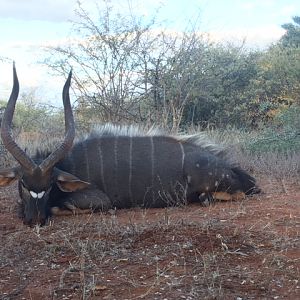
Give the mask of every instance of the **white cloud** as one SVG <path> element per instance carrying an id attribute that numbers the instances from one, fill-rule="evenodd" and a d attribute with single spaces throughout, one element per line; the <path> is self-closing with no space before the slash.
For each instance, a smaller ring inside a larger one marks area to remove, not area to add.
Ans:
<path id="1" fill-rule="evenodd" d="M 35 20 L 41 21 L 64 22 L 75 18 L 75 11 L 78 7 L 77 0 L 0 0 L 0 18 L 7 18 L 30 21 Z M 108 1 L 108 6 L 114 6 L 114 9 L 120 13 L 129 13 L 131 12 L 139 14 L 148 15 L 149 11 L 153 10 L 153 7 L 159 7 L 164 5 L 167 0 L 153 0 L 147 3 L 143 0 L 126 1 L 122 0 L 115 0 L 111 4 Z M 81 0 L 80 3 L 84 9 L 88 11 L 92 16 L 95 12 L 97 15 L 97 9 L 101 9 L 106 6 L 105 1 L 89 0 Z"/>
<path id="2" fill-rule="evenodd" d="M 138 15 L 148 16 L 152 14 L 155 9 L 153 8 L 160 8 L 165 6 L 168 4 L 168 0 L 156 0 L 148 1 L 148 2 L 144 0 L 137 0 L 133 1 L 124 1 L 124 5 L 121 5 L 122 1 L 118 1 L 120 2 L 120 8 L 123 10 L 119 12 L 126 11 L 134 13 Z"/>
<path id="3" fill-rule="evenodd" d="M 61 105 L 61 93 L 65 78 L 61 77 L 53 77 L 48 74 L 46 67 L 36 64 L 29 64 L 25 62 L 21 61 L 17 61 L 16 66 L 18 77 L 20 85 L 20 94 L 29 92 L 33 90 L 36 93 L 38 101 L 55 105 Z M 0 62 L 1 69 L 0 82 L 0 88 L 1 96 L 0 100 L 8 100 L 12 87 L 13 83 L 12 74 L 12 61 L 7 61 L 5 62 Z"/>
<path id="4" fill-rule="evenodd" d="M 297 7 L 296 9 L 295 5 L 288 5 L 284 6 L 279 12 L 279 15 L 284 17 L 288 17 L 287 18 L 295 15 L 299 15 L 299 12 L 297 12 Z"/>
<path id="5" fill-rule="evenodd" d="M 268 0 L 260 1 L 262 0 L 258 0 L 254 1 L 236 1 L 236 4 L 240 6 L 242 9 L 247 10 L 252 10 L 262 8 L 269 8 L 274 7 L 275 3 L 276 4 L 274 0 Z"/>
<path id="6" fill-rule="evenodd" d="M 256 5 L 256 3 L 252 1 L 250 2 L 244 1 L 246 2 L 242 2 L 241 4 L 241 8 L 245 10 L 251 10 L 255 9 Z"/>
<path id="7" fill-rule="evenodd" d="M 271 44 L 279 40 L 284 33 L 284 29 L 274 25 L 275 26 L 269 26 L 253 28 L 239 28 L 232 30 L 226 30 L 212 31 L 208 33 L 209 38 L 214 41 L 221 42 L 230 42 L 237 45 L 241 45 L 242 42 L 245 41 L 247 47 L 254 48 L 261 48 L 259 49 L 265 48 Z"/>
<path id="8" fill-rule="evenodd" d="M 264 48 L 274 42 L 278 41 L 285 31 L 281 28 L 275 25 L 271 25 L 267 26 L 248 28 L 237 28 L 230 30 L 224 30 L 212 31 L 208 33 L 211 40 L 219 42 L 230 42 L 236 44 L 240 44 L 244 41 L 246 42 L 246 46 L 254 48 Z"/>
<path id="9" fill-rule="evenodd" d="M 59 1 L 45 0 L 42 1 L 38 0 L 0 0 L 0 18 L 9 18 L 23 20 L 35 20 L 52 21 L 57 22 L 66 21 L 72 16 L 76 0 L 57 0 Z"/>

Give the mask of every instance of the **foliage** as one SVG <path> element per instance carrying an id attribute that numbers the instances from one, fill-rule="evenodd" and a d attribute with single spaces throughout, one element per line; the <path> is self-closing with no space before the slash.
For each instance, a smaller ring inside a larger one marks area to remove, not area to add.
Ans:
<path id="1" fill-rule="evenodd" d="M 255 61 L 257 55 L 245 53 L 242 47 L 227 46 L 216 46 L 210 47 L 206 53 L 206 60 L 196 66 L 194 77 L 195 75 L 194 83 L 195 87 L 193 97 L 189 103 L 187 103 L 185 111 L 185 123 L 188 124 L 212 125 L 218 127 L 228 124 L 239 127 L 247 124 L 249 108 L 251 104 L 247 89 L 253 77 L 257 73 Z M 198 60 L 195 56 L 194 60 L 195 64 Z"/>
<path id="2" fill-rule="evenodd" d="M 300 110 L 299 106 L 294 105 L 286 109 L 277 115 L 274 119 L 273 125 L 265 128 L 258 134 L 250 140 L 245 141 L 245 149 L 253 153 L 282 153 L 286 154 L 300 152 L 300 122 L 299 118 Z"/>
<path id="3" fill-rule="evenodd" d="M 22 131 L 31 132 L 45 132 L 45 130 L 49 132 L 51 131 L 53 134 L 61 131 L 61 128 L 64 128 L 63 112 L 52 107 L 46 104 L 39 103 L 35 96 L 34 92 L 20 94 L 20 98 L 16 105 L 16 109 L 13 120 L 13 128 L 17 129 L 17 134 Z M 6 102 L 0 100 L 0 107 L 4 108 L 6 106 Z"/>
<path id="4" fill-rule="evenodd" d="M 181 34 L 155 30 L 155 17 L 149 22 L 135 16 L 116 13 L 111 2 L 104 1 L 107 8 L 98 12 L 99 19 L 93 19 L 79 2 L 77 13 L 79 20 L 73 23 L 78 39 L 70 41 L 68 45 L 47 48 L 48 57 L 45 62 L 53 71 L 66 74 L 70 64 L 75 68 L 75 90 L 77 94 L 76 116 L 83 128 L 88 128 L 91 124 L 100 122 L 155 123 L 175 131 L 179 129 L 194 126 L 221 128 L 233 127 L 251 129 L 258 129 L 268 124 L 272 126 L 278 115 L 292 105 L 300 105 L 300 50 L 298 46 L 299 28 L 299 17 L 293 17 L 294 24 L 283 24 L 286 33 L 279 42 L 264 51 L 247 51 L 243 46 L 221 45 L 209 42 L 200 32 L 200 28 L 196 24 Z"/>
<path id="5" fill-rule="evenodd" d="M 272 46 L 266 51 L 246 51 L 243 46 L 221 45 L 210 43 L 199 31 L 196 25 L 182 34 L 171 35 L 164 31 L 158 32 L 154 30 L 155 19 L 145 25 L 145 21 L 134 16 L 127 16 L 116 13 L 110 3 L 106 2 L 106 10 L 99 11 L 99 20 L 94 20 L 79 3 L 77 13 L 80 20 L 72 25 L 80 38 L 64 46 L 46 49 L 50 55 L 45 63 L 56 72 L 65 73 L 71 64 L 76 70 L 75 89 L 77 93 L 77 102 L 76 115 L 85 129 L 93 123 L 104 122 L 142 122 L 155 123 L 175 131 L 180 128 L 198 125 L 202 127 L 226 127 L 230 126 L 237 127 L 257 128 L 273 120 L 280 111 L 299 101 L 300 89 L 300 55 L 299 48 L 283 46 L 283 40 L 295 40 L 295 33 L 298 29 L 297 25 L 289 26 L 286 34 L 278 44 Z M 297 24 L 298 20 L 296 16 L 293 20 Z M 284 43 L 289 46 L 296 43 Z"/>
<path id="6" fill-rule="evenodd" d="M 260 94 L 261 101 L 270 101 L 274 103 L 290 105 L 295 102 L 299 103 L 300 81 L 300 48 L 286 48 L 276 45 L 271 47 L 268 52 L 261 56 L 260 65 L 260 72 L 257 79 L 262 87 Z"/>
<path id="7" fill-rule="evenodd" d="M 99 19 L 95 22 L 79 3 L 77 14 L 80 20 L 74 23 L 74 30 L 80 38 L 69 43 L 70 45 L 47 49 L 50 55 L 46 62 L 55 72 L 65 73 L 65 69 L 72 65 L 76 71 L 75 85 L 78 96 L 78 114 L 89 112 L 93 118 L 94 112 L 99 120 L 115 122 L 122 120 L 131 120 L 139 117 L 138 104 L 139 100 L 147 91 L 147 82 L 142 81 L 148 70 L 147 66 L 150 62 L 147 56 L 153 49 L 152 44 L 156 37 L 151 37 L 149 33 L 150 24 L 144 25 L 136 18 L 132 16 L 122 16 L 118 13 L 113 13 L 109 3 L 105 2 L 106 10 L 99 11 Z"/>
<path id="8" fill-rule="evenodd" d="M 258 138 L 251 141 L 245 145 L 245 149 L 253 153 L 274 153 L 272 152 L 279 153 L 287 153 L 285 154 L 291 153 L 300 152 L 300 137 L 297 133 L 289 131 L 276 131 L 272 128 L 267 128 L 261 134 Z"/>
<path id="9" fill-rule="evenodd" d="M 298 47 L 299 49 L 300 45 L 300 16 L 294 16 L 292 19 L 294 23 L 295 24 L 291 23 L 284 24 L 283 23 L 282 28 L 286 30 L 286 32 L 282 37 L 279 42 L 282 46 L 290 48 Z"/>

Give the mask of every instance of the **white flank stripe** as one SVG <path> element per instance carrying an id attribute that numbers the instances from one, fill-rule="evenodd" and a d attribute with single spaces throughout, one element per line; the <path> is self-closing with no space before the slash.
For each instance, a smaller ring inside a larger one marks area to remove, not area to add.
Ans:
<path id="1" fill-rule="evenodd" d="M 182 175 L 183 173 L 184 167 L 185 157 L 185 153 L 184 148 L 182 143 L 180 141 L 179 145 L 180 143 L 180 146 L 182 154 Z"/>
<path id="2" fill-rule="evenodd" d="M 103 154 L 101 148 L 101 139 L 99 139 L 97 144 L 97 148 L 100 162 L 100 171 L 101 181 L 103 185 L 103 192 L 106 192 L 107 191 L 104 177 L 104 173 L 103 158 Z"/>
<path id="3" fill-rule="evenodd" d="M 154 185 L 154 171 L 155 173 L 154 166 L 154 145 L 153 136 L 150 137 L 151 147 L 151 172 L 152 188 Z"/>
<path id="4" fill-rule="evenodd" d="M 87 150 L 87 144 L 85 143 L 82 144 L 83 147 L 84 157 L 86 164 L 86 165 L 87 181 L 90 182 L 90 173 L 89 162 Z"/>
<path id="5" fill-rule="evenodd" d="M 132 137 L 130 137 L 129 140 L 130 141 L 129 148 L 129 196 L 131 200 L 133 200 L 132 193 L 132 147 L 133 149 L 132 144 Z"/>

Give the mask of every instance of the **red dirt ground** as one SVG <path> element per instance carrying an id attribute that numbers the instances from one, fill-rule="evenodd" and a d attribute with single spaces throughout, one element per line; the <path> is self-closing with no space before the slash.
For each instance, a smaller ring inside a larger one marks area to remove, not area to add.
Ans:
<path id="1" fill-rule="evenodd" d="M 15 206 L 17 195 L 16 186 L 0 190 L 0 232 L 1 236 L 0 255 L 0 283 L 1 299 L 237 299 L 300 299 L 300 183 L 295 184 L 264 179 L 261 184 L 264 193 L 239 202 L 219 202 L 208 207 L 201 207 L 198 203 L 182 207 L 144 210 L 140 209 L 120 210 L 115 213 L 102 214 L 98 213 L 82 215 L 53 217 L 49 226 L 30 228 L 23 225 L 16 215 Z"/>

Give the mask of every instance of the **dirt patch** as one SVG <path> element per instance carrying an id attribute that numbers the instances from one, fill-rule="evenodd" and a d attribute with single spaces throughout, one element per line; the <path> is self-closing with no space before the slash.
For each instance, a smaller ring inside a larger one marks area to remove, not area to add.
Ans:
<path id="1" fill-rule="evenodd" d="M 140 209 L 120 210 L 113 214 L 94 214 L 54 217 L 49 226 L 31 228 L 24 226 L 18 218 L 14 209 L 17 198 L 16 186 L 0 190 L 0 232 L 1 236 L 0 255 L 0 283 L 1 299 L 300 299 L 300 242 L 299 238 L 300 224 L 300 184 L 263 179 L 261 186 L 265 193 L 237 202 L 222 202 L 206 207 L 194 204 L 183 207 L 160 209 Z"/>

